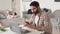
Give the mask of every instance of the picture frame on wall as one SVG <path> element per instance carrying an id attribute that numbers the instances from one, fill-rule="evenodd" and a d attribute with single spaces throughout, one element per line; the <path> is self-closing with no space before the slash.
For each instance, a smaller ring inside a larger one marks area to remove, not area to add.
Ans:
<path id="1" fill-rule="evenodd" d="M 55 2 L 60 2 L 60 0 L 55 0 Z"/>

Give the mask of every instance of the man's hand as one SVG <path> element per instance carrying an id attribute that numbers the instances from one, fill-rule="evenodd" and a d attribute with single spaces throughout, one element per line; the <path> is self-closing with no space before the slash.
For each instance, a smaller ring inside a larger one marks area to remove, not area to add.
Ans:
<path id="1" fill-rule="evenodd" d="M 43 27 L 42 29 L 43 26 L 36 26 L 36 29 L 40 31 L 43 31 Z"/>
<path id="2" fill-rule="evenodd" d="M 24 23 L 26 23 L 25 26 L 28 26 L 32 24 L 32 21 L 31 23 L 27 22 Z"/>
<path id="3" fill-rule="evenodd" d="M 40 31 L 44 30 L 42 28 L 42 26 L 37 25 L 37 26 L 33 24 L 26 23 L 25 26 L 29 27 L 30 28 L 35 29 Z"/>

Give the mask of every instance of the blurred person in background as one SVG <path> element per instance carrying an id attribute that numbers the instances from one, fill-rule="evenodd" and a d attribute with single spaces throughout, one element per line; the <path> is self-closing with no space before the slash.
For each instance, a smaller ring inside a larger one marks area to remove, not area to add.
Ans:
<path id="1" fill-rule="evenodd" d="M 10 19 L 16 17 L 17 13 L 15 12 L 9 12 L 7 16 L 7 19 Z"/>

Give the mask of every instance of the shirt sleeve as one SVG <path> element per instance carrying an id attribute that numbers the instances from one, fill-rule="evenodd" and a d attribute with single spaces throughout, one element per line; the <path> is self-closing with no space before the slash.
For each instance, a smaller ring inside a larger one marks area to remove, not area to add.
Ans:
<path id="1" fill-rule="evenodd" d="M 46 15 L 45 13 L 44 18 L 44 26 L 46 27 L 50 25 L 50 18 L 47 13 Z"/>
<path id="2" fill-rule="evenodd" d="M 44 28 L 45 32 L 47 32 L 51 33 L 52 32 L 52 28 L 49 15 L 48 14 L 44 14 Z"/>

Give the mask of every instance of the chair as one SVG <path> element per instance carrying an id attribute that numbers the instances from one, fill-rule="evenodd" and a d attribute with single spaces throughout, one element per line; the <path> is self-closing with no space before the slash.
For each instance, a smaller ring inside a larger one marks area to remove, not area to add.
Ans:
<path id="1" fill-rule="evenodd" d="M 55 10 L 53 13 L 54 18 L 55 16 L 56 22 L 57 20 L 59 25 L 60 23 L 60 10 Z"/>
<path id="2" fill-rule="evenodd" d="M 56 34 L 57 34 L 57 31 L 60 31 L 60 10 L 55 10 L 51 15 L 51 19 L 53 20 L 51 20 L 53 27 L 54 33 L 56 30 Z M 55 29 L 55 30 L 54 31 L 54 29 Z"/>

